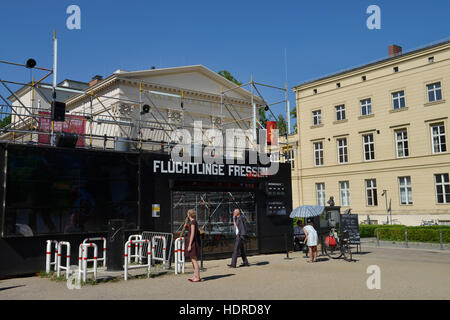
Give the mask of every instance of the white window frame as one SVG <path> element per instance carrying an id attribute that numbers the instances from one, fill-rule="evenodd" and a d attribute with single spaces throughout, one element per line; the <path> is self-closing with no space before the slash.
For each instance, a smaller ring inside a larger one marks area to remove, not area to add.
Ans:
<path id="1" fill-rule="evenodd" d="M 400 90 L 400 91 L 393 92 L 392 95 L 393 109 L 395 110 L 399 110 L 407 107 L 406 106 L 405 92 L 404 90 Z M 397 109 L 395 106 L 395 102 L 398 101 L 398 103 L 399 107 Z M 402 106 L 401 102 L 403 98 L 404 105 Z"/>
<path id="2" fill-rule="evenodd" d="M 367 179 L 365 180 L 366 198 L 366 205 L 372 207 L 378 206 L 378 197 L 377 192 L 376 179 Z M 371 201 L 369 201 L 371 198 L 372 204 L 368 203 Z M 368 182 L 370 182 L 370 186 L 368 186 Z M 369 196 L 370 193 L 370 198 Z"/>
<path id="3" fill-rule="evenodd" d="M 317 167 L 323 166 L 324 164 L 324 160 L 323 141 L 318 141 L 313 143 L 314 161 L 314 165 Z M 320 145 L 320 148 L 315 148 Z M 320 162 L 319 163 L 319 164 L 316 163 Z M 320 161 L 317 161 L 318 160 Z"/>
<path id="4" fill-rule="evenodd" d="M 314 110 L 316 111 L 312 111 L 313 121 L 313 126 L 318 126 L 322 124 L 322 115 L 321 110 Z"/>
<path id="5" fill-rule="evenodd" d="M 394 135 L 395 135 L 396 153 L 397 158 L 405 158 L 409 157 L 409 148 L 408 133 L 406 128 L 404 129 L 395 130 Z M 404 155 L 400 155 L 400 151 L 402 151 Z M 399 137 L 399 134 L 401 134 L 401 137 Z"/>
<path id="6" fill-rule="evenodd" d="M 348 147 L 347 138 L 339 138 L 338 140 L 337 138 L 338 157 L 338 162 L 339 164 L 343 164 L 348 163 Z M 346 142 L 343 144 L 341 144 L 341 142 Z M 341 157 L 344 160 L 342 161 L 341 162 Z"/>
<path id="7" fill-rule="evenodd" d="M 435 83 L 427 84 L 427 92 L 428 102 L 433 102 L 442 101 L 442 89 L 441 82 L 437 82 Z M 430 97 L 430 93 L 434 94 L 433 95 L 433 99 L 431 101 Z M 440 95 L 440 99 L 436 99 L 438 98 L 437 95 L 438 91 Z"/>
<path id="8" fill-rule="evenodd" d="M 317 205 L 321 206 L 325 206 L 326 193 L 325 190 L 325 183 L 316 183 L 316 195 Z"/>
<path id="9" fill-rule="evenodd" d="M 431 140 L 432 150 L 433 154 L 438 154 L 447 152 L 447 142 L 445 128 L 445 123 L 441 123 L 431 124 L 430 127 Z M 436 127 L 439 127 L 437 135 L 434 134 L 434 130 L 432 130 Z M 438 144 L 436 146 L 435 142 L 435 138 L 439 139 L 438 140 Z M 443 131 L 440 130 L 443 129 Z"/>
<path id="10" fill-rule="evenodd" d="M 409 176 L 403 176 L 405 177 L 400 177 L 398 178 L 399 188 L 399 200 L 401 205 L 412 205 L 413 203 L 412 196 L 412 192 L 411 177 Z M 405 201 L 402 201 L 402 190 L 405 197 Z"/>
<path id="11" fill-rule="evenodd" d="M 363 116 L 367 116 L 372 114 L 372 103 L 371 98 L 366 99 L 360 100 L 361 111 L 361 115 Z M 364 112 L 363 110 L 365 110 L 365 114 Z"/>
<path id="12" fill-rule="evenodd" d="M 372 133 L 367 133 L 369 134 L 364 134 L 362 135 L 363 145 L 363 155 L 364 161 L 374 161 L 375 159 L 375 153 L 374 138 L 374 134 Z M 371 141 L 366 142 L 364 137 L 368 137 L 371 136 Z M 366 152 L 366 145 L 369 146 L 369 150 L 370 149 L 368 153 Z M 366 156 L 368 154 L 370 155 L 370 158 L 368 160 Z M 372 155 L 373 153 L 373 157 L 372 159 Z"/>
<path id="13" fill-rule="evenodd" d="M 349 181 L 340 181 L 339 184 L 340 191 L 341 205 L 343 207 L 347 207 L 351 205 L 350 202 L 350 190 Z"/>
<path id="14" fill-rule="evenodd" d="M 447 185 L 450 190 L 450 177 L 448 173 L 444 173 L 442 174 L 435 174 L 434 177 L 435 182 L 436 202 L 438 204 L 450 204 L 450 198 L 448 202 L 447 200 L 447 193 L 445 192 L 445 188 Z M 442 186 L 442 190 L 443 202 L 439 202 L 439 199 L 438 186 Z M 441 182 L 437 183 L 437 177 L 440 176 L 441 178 Z M 445 177 L 447 178 L 445 182 Z"/>
<path id="15" fill-rule="evenodd" d="M 345 104 L 343 104 L 341 105 L 335 106 L 336 114 L 336 121 L 341 121 L 346 120 Z"/>

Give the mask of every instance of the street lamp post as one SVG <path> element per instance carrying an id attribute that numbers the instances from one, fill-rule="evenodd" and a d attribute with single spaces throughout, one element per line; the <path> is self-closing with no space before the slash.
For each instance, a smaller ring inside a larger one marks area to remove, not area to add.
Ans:
<path id="1" fill-rule="evenodd" d="M 382 196 L 386 197 L 385 198 L 386 208 L 387 220 L 387 224 L 389 224 L 389 216 L 387 202 L 387 190 L 383 190 Z M 391 223 L 392 225 L 392 220 Z"/>

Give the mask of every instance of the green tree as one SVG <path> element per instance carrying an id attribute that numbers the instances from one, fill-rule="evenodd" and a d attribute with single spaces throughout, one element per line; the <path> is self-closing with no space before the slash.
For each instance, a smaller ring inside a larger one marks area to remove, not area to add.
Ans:
<path id="1" fill-rule="evenodd" d="M 279 130 L 279 136 L 286 135 L 287 131 L 287 123 L 283 115 L 279 113 L 277 121 L 277 126 Z"/>
<path id="2" fill-rule="evenodd" d="M 218 74 L 239 86 L 243 84 L 242 83 L 232 76 L 230 72 L 226 70 L 222 70 L 218 72 Z"/>
<path id="3" fill-rule="evenodd" d="M 4 118 L 2 118 L 4 119 L 0 121 L 0 128 L 4 128 L 6 126 L 11 123 L 11 115 L 8 116 Z"/>

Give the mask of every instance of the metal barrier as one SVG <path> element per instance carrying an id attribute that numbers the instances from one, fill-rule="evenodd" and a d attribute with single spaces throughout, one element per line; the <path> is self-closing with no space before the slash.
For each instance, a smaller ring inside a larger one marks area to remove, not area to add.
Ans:
<path id="1" fill-rule="evenodd" d="M 83 244 L 94 241 L 103 241 L 103 250 L 101 250 L 103 253 L 102 257 L 98 257 L 97 260 L 98 262 L 102 262 L 103 267 L 106 267 L 106 258 L 107 242 L 106 238 L 102 237 L 96 237 L 92 238 L 87 238 L 83 240 Z M 87 262 L 93 261 L 93 259 L 87 259 Z"/>
<path id="2" fill-rule="evenodd" d="M 185 244 L 184 239 L 185 238 L 181 237 L 175 240 L 174 250 L 175 262 L 175 274 L 181 273 L 179 272 L 185 273 L 185 257 L 184 253 L 185 249 Z"/>
<path id="3" fill-rule="evenodd" d="M 57 277 L 59 277 L 61 273 L 61 269 L 66 271 L 66 279 L 68 279 L 70 274 L 70 244 L 69 242 L 61 241 L 62 242 L 58 242 L 58 246 L 57 261 L 56 265 L 57 273 Z M 61 265 L 61 258 L 62 246 L 66 246 L 66 265 L 65 267 Z"/>
<path id="4" fill-rule="evenodd" d="M 166 265 L 167 262 L 166 257 L 166 251 L 167 247 L 166 238 L 163 236 L 153 236 L 152 239 L 152 260 L 158 260 L 163 262 L 163 265 Z M 158 244 L 157 240 L 161 240 L 163 245 L 161 246 L 163 247 L 156 245 Z"/>
<path id="5" fill-rule="evenodd" d="M 128 270 L 133 269 L 143 268 L 147 267 L 147 276 L 150 277 L 152 260 L 152 251 L 149 245 L 149 240 L 130 240 L 126 242 L 124 249 L 125 252 L 124 257 L 124 280 L 128 280 Z M 134 244 L 132 243 L 141 245 L 146 243 L 147 247 L 147 264 L 143 265 L 139 265 L 129 266 L 129 259 L 131 252 L 131 246 Z"/>
<path id="6" fill-rule="evenodd" d="M 146 245 L 150 245 L 154 246 L 152 254 L 152 264 L 155 260 L 162 261 L 165 267 L 167 267 L 171 260 L 171 253 L 173 241 L 173 233 L 168 233 L 156 232 L 144 231 L 142 234 L 142 240 L 149 240 L 148 244 L 146 243 L 143 244 L 143 250 L 145 253 L 147 249 Z"/>
<path id="7" fill-rule="evenodd" d="M 142 235 L 136 234 L 134 235 L 130 235 L 128 239 L 128 241 L 133 241 L 134 239 L 135 245 L 135 253 L 133 254 L 131 254 L 131 246 L 130 248 L 130 252 L 128 255 L 128 263 L 131 263 L 131 258 L 135 258 L 134 262 L 138 263 L 136 262 L 142 263 L 142 256 L 143 244 L 141 243 L 136 243 L 137 240 L 142 240 Z"/>
<path id="8" fill-rule="evenodd" d="M 96 280 L 97 276 L 97 272 L 98 248 L 96 244 L 92 243 L 81 243 L 79 247 L 79 261 L 78 274 L 78 278 L 81 279 L 81 274 L 83 274 L 83 281 L 86 282 L 87 273 L 93 273 L 94 275 L 94 280 Z M 88 258 L 88 248 L 94 248 L 94 255 L 93 259 L 89 259 L 89 261 L 93 261 L 93 270 L 87 270 Z"/>
<path id="9" fill-rule="evenodd" d="M 58 245 L 58 241 L 54 240 L 47 240 L 46 243 L 46 273 L 50 273 L 51 269 L 51 265 L 54 265 L 54 270 L 57 271 L 57 257 Z M 55 248 L 54 257 L 54 262 L 51 261 L 51 256 L 52 244 L 54 244 L 54 250 Z"/>

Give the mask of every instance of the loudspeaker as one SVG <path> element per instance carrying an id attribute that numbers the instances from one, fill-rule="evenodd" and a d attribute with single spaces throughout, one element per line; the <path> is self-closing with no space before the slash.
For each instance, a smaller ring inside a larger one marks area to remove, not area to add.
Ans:
<path id="1" fill-rule="evenodd" d="M 54 121 L 59 121 L 57 122 L 65 121 L 65 114 L 66 104 L 62 102 L 54 101 L 52 101 L 51 108 L 51 120 Z"/>
<path id="2" fill-rule="evenodd" d="M 61 133 L 56 135 L 56 146 L 58 147 L 71 148 L 75 148 L 78 138 L 75 134 L 65 133 Z"/>
<path id="3" fill-rule="evenodd" d="M 31 58 L 27 60 L 26 64 L 26 68 L 32 69 L 33 68 L 36 66 L 36 61 L 33 59 Z"/>

